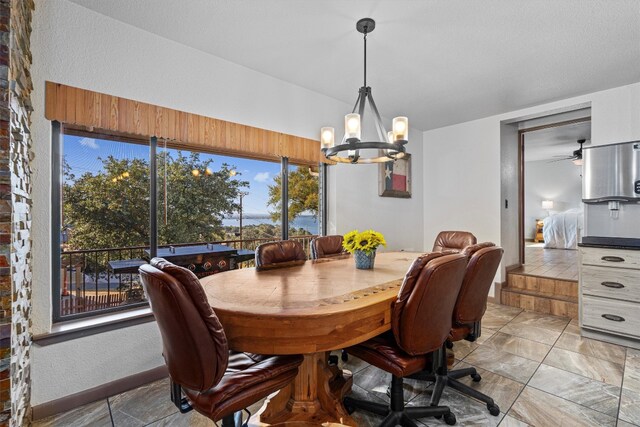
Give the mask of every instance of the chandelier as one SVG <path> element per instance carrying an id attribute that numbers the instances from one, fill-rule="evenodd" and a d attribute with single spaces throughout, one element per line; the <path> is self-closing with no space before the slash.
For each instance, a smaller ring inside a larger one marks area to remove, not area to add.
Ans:
<path id="1" fill-rule="evenodd" d="M 372 95 L 371 87 L 367 86 L 366 78 L 367 72 L 367 35 L 375 29 L 375 21 L 370 18 L 363 18 L 357 22 L 356 29 L 364 35 L 364 83 L 358 92 L 358 97 L 351 113 L 345 116 L 345 133 L 340 145 L 335 145 L 335 130 L 331 127 L 322 127 L 320 134 L 321 150 L 327 159 L 337 162 L 354 164 L 363 163 L 379 163 L 393 161 L 404 157 L 406 151 L 405 146 L 408 141 L 408 117 L 395 117 L 392 122 L 392 131 L 387 132 L 383 124 Z M 378 140 L 372 141 L 362 141 L 361 137 L 365 106 L 368 101 L 371 110 Z"/>

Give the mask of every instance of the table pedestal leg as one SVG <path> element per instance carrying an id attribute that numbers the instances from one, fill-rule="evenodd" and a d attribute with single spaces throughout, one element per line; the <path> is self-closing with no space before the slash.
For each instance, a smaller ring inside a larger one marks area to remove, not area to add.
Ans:
<path id="1" fill-rule="evenodd" d="M 352 384 L 351 373 L 327 364 L 328 352 L 304 355 L 304 360 L 299 369 L 298 375 L 290 385 L 268 398 L 262 408 L 251 418 L 250 425 L 282 425 L 293 424 L 297 426 L 308 425 L 320 425 L 324 423 L 332 423 L 339 425 L 356 426 L 354 420 L 349 416 L 342 403 L 343 396 L 350 391 Z"/>

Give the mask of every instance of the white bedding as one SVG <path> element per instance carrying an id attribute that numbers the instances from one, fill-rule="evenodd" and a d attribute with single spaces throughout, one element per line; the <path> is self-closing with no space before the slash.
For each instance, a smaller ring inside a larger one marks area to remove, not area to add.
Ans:
<path id="1" fill-rule="evenodd" d="M 551 215 L 543 219 L 543 230 L 544 248 L 577 249 L 577 243 L 583 227 L 583 209 L 572 209 L 556 214 Z"/>

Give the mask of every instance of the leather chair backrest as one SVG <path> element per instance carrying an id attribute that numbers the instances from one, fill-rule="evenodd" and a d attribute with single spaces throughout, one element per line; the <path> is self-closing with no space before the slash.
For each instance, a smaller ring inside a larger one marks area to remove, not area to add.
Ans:
<path id="1" fill-rule="evenodd" d="M 472 233 L 464 231 L 441 231 L 435 240 L 432 251 L 439 252 L 449 250 L 460 252 L 466 247 L 477 243 L 477 239 Z"/>
<path id="2" fill-rule="evenodd" d="M 503 255 L 503 249 L 490 242 L 485 242 L 468 247 L 463 252 L 469 259 L 461 289 L 453 312 L 453 324 L 466 325 L 481 321 L 486 309 L 487 299 L 489 290 L 492 284 Z"/>
<path id="3" fill-rule="evenodd" d="M 331 235 L 329 236 L 324 236 L 315 238 L 311 240 L 311 259 L 317 259 L 344 254 L 347 252 L 342 248 L 343 239 L 343 235 Z"/>
<path id="4" fill-rule="evenodd" d="M 452 324 L 451 314 L 461 286 L 467 264 L 467 257 L 461 254 L 428 253 L 417 258 L 410 267 L 405 277 L 392 311 L 392 328 L 397 344 L 407 353 L 411 355 L 425 354 L 436 350 L 441 347 L 449 335 Z"/>
<path id="5" fill-rule="evenodd" d="M 161 333 L 163 348 L 163 356 L 173 381 L 185 388 L 202 392 L 211 388 L 219 382 L 227 369 L 229 354 L 227 339 L 218 318 L 209 304 L 205 293 L 197 277 L 190 270 L 175 265 L 161 258 L 153 258 L 150 265 L 142 265 L 139 270 L 142 283 L 154 315 Z"/>
<path id="6" fill-rule="evenodd" d="M 255 252 L 255 256 L 256 268 L 259 270 L 271 268 L 285 267 L 289 266 L 302 264 L 307 258 L 302 246 L 299 242 L 291 240 L 280 241 L 264 243 L 258 246 Z"/>

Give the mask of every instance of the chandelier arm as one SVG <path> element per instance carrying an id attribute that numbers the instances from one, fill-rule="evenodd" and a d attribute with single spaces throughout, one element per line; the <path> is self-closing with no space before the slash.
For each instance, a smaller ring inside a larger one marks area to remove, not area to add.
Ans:
<path id="1" fill-rule="evenodd" d="M 364 87 L 360 90 L 359 100 L 359 104 L 358 111 L 360 116 L 361 124 L 361 134 L 362 132 L 362 119 L 364 115 L 365 103 L 367 96 L 367 89 L 368 88 Z M 359 154 L 360 154 L 358 149 L 356 149 L 353 157 L 354 157 L 352 162 L 357 162 L 360 156 Z"/>
<path id="2" fill-rule="evenodd" d="M 357 108 L 358 108 L 360 101 L 362 95 L 360 91 L 357 99 L 355 103 L 351 113 L 355 113 Z"/>
<path id="3" fill-rule="evenodd" d="M 368 94 L 368 98 L 371 109 L 374 115 L 374 121 L 375 121 L 378 134 L 380 140 L 384 142 L 387 141 L 387 133 L 382 122 L 382 120 L 377 108 L 374 100 L 372 94 L 371 89 Z"/>

